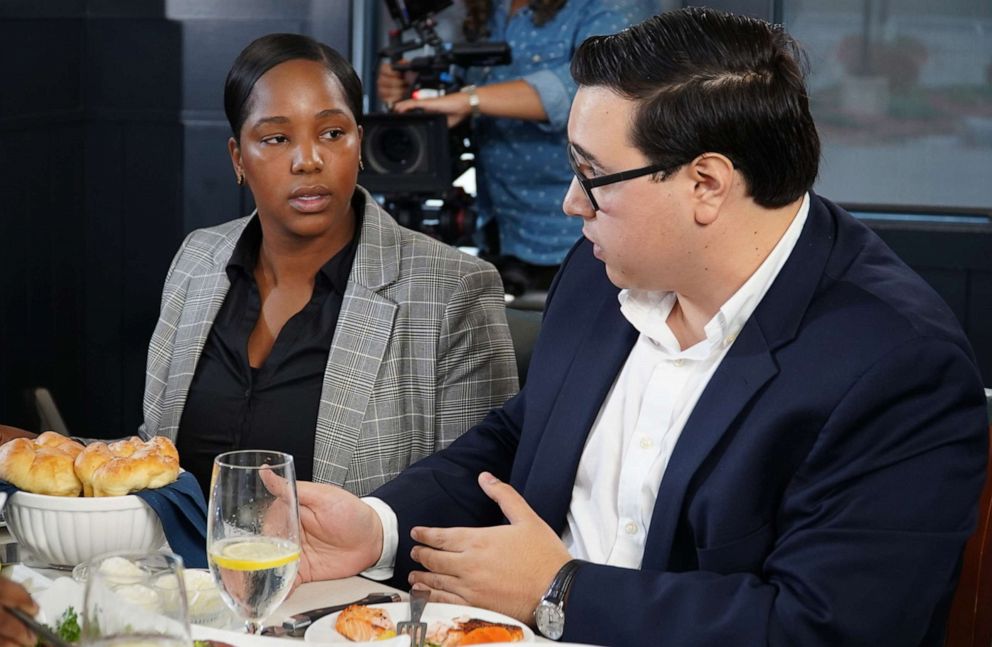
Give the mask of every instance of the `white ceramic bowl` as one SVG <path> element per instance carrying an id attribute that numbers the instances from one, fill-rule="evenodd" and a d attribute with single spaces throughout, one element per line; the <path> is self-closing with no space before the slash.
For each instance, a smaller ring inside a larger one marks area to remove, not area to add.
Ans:
<path id="1" fill-rule="evenodd" d="M 38 559 L 53 565 L 72 566 L 103 553 L 126 550 L 145 551 L 161 548 L 165 543 L 165 536 L 158 516 L 142 499 L 133 495 L 110 497 L 61 497 L 23 492 L 17 492 L 10 497 L 5 510 L 6 519 L 11 532 L 21 546 L 27 549 Z"/>

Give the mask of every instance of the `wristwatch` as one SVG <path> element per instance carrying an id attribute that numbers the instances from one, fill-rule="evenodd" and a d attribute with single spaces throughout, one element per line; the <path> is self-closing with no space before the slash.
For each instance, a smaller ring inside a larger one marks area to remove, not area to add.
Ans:
<path id="1" fill-rule="evenodd" d="M 477 92 L 477 87 L 474 85 L 466 85 L 461 88 L 462 92 L 468 95 L 468 99 L 472 118 L 477 118 L 481 115 L 480 104 L 480 99 Z"/>
<path id="2" fill-rule="evenodd" d="M 536 624 L 541 634 L 548 639 L 557 640 L 561 638 L 564 632 L 565 615 L 564 608 L 570 589 L 579 566 L 583 564 L 583 560 L 572 559 L 561 567 L 534 612 Z"/>

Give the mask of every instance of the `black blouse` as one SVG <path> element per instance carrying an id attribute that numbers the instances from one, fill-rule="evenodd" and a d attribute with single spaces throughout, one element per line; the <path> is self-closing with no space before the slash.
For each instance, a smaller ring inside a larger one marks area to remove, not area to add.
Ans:
<path id="1" fill-rule="evenodd" d="M 209 334 L 195 372 L 180 421 L 177 442 L 181 465 L 195 476 L 208 497 L 213 459 L 217 454 L 238 449 L 270 449 L 293 454 L 297 479 L 311 480 L 315 431 L 325 368 L 357 246 L 361 210 L 356 207 L 356 236 L 318 271 L 310 301 L 285 323 L 262 367 L 251 368 L 248 357 L 248 340 L 260 313 L 260 297 L 254 275 L 263 231 L 256 215 L 245 228 L 226 267 L 231 286 Z"/>

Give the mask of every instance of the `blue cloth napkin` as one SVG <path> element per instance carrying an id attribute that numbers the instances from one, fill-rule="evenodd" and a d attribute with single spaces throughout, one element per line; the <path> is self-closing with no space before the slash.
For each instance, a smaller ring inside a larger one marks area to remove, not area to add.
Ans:
<path id="1" fill-rule="evenodd" d="M 158 515 L 171 550 L 182 557 L 184 565 L 188 568 L 207 568 L 206 547 L 206 535 L 207 507 L 199 483 L 190 472 L 182 472 L 175 483 L 156 489 L 139 491 L 134 493 L 145 501 Z M 18 491 L 16 487 L 4 481 L 0 481 L 0 492 L 5 492 L 9 495 Z"/>
<path id="2" fill-rule="evenodd" d="M 186 568 L 207 568 L 206 546 L 207 524 L 207 507 L 199 483 L 190 472 L 182 472 L 176 482 L 162 488 L 142 490 L 134 493 L 145 501 L 159 516 L 171 550 L 182 557 Z"/>

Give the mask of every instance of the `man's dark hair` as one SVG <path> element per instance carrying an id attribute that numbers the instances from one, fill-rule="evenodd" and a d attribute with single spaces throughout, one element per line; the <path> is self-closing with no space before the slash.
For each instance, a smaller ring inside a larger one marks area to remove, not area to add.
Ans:
<path id="1" fill-rule="evenodd" d="M 572 74 L 579 85 L 605 87 L 630 100 L 639 101 L 632 128 L 632 143 L 653 163 L 664 165 L 671 173 L 706 151 L 727 156 L 742 174 L 756 203 L 767 208 L 781 207 L 801 197 L 811 187 L 817 175 L 821 146 L 810 111 L 805 82 L 806 60 L 802 50 L 782 28 L 760 20 L 702 8 L 689 8 L 663 13 L 614 35 L 590 37 L 578 49 L 571 63 Z"/>
<path id="2" fill-rule="evenodd" d="M 351 64 L 334 49 L 307 36 L 287 33 L 276 33 L 260 37 L 252 42 L 238 55 L 227 76 L 224 92 L 224 102 L 225 112 L 235 138 L 240 140 L 240 131 L 251 110 L 251 93 L 258 79 L 269 70 L 283 62 L 300 59 L 321 62 L 342 86 L 347 103 L 357 123 L 361 125 L 363 119 L 362 104 L 363 94 L 361 81 Z"/>

